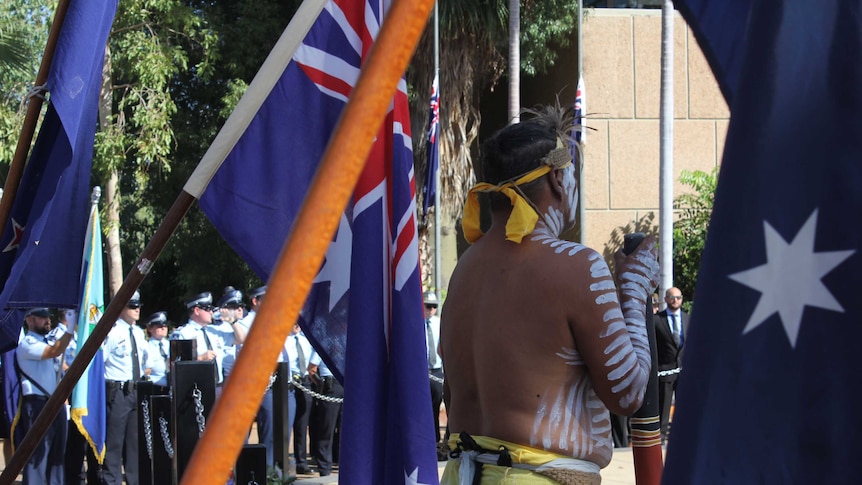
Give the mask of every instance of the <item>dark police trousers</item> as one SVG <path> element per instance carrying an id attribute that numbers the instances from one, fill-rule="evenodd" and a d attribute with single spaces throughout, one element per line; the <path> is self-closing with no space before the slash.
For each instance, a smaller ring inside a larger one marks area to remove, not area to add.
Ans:
<path id="1" fill-rule="evenodd" d="M 66 443 L 66 412 L 57 413 L 44 438 L 39 442 L 23 470 L 23 484 L 33 484 L 62 485 L 64 481 L 64 455 Z M 48 398 L 43 396 L 24 396 L 21 413 L 21 424 L 25 433 L 29 431 L 37 417 L 47 402 Z"/>
<path id="2" fill-rule="evenodd" d="M 125 464 L 126 485 L 138 485 L 138 447 L 137 392 L 132 382 L 124 382 L 106 381 L 107 420 L 106 439 L 106 452 L 103 473 L 103 481 L 108 485 L 121 485 L 123 478 L 122 469 Z"/>

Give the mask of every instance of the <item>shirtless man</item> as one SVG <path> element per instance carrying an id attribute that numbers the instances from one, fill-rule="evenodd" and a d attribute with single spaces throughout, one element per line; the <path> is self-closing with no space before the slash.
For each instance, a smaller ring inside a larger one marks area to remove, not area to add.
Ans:
<path id="1" fill-rule="evenodd" d="M 441 324 L 441 350 L 445 370 L 444 397 L 452 435 L 449 444 L 453 459 L 448 464 L 441 483 L 458 483 L 459 473 L 471 483 L 473 473 L 481 473 L 481 483 L 499 483 L 503 476 L 524 475 L 518 483 L 600 483 L 599 470 L 610 462 L 613 447 L 609 411 L 629 416 L 641 406 L 650 370 L 650 356 L 645 323 L 645 304 L 658 279 L 654 238 L 647 238 L 630 256 L 615 255 L 619 293 L 610 270 L 600 254 L 580 244 L 559 239 L 561 234 L 574 225 L 578 197 L 575 170 L 567 148 L 568 136 L 559 133 L 566 125 L 558 111 L 550 108 L 533 119 L 504 128 L 484 144 L 482 166 L 487 182 L 472 189 L 464 215 L 465 236 L 474 243 L 460 259 L 451 280 Z M 492 226 L 484 236 L 478 228 L 478 208 L 475 193 L 491 192 Z"/>

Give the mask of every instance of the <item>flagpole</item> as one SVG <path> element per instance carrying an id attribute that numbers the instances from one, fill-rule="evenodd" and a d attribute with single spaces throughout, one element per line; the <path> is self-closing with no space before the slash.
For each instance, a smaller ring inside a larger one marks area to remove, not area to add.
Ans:
<path id="1" fill-rule="evenodd" d="M 584 149 L 577 154 L 581 157 L 579 165 L 578 176 L 578 219 L 580 226 L 580 244 L 586 244 L 585 202 L 585 193 L 583 172 L 585 165 Z M 582 34 L 583 18 L 583 0 L 578 0 L 578 80 L 583 79 L 583 38 Z M 585 116 L 586 112 L 581 114 Z"/>
<path id="2" fill-rule="evenodd" d="M 435 287 L 434 291 L 437 297 L 438 301 L 442 301 L 441 275 L 442 264 L 441 263 L 441 232 L 440 228 L 441 198 L 440 171 L 440 148 L 442 144 L 440 137 L 441 133 L 440 112 L 440 89 L 439 74 L 440 68 L 439 63 L 440 59 L 439 48 L 439 0 L 434 5 L 434 70 L 435 74 L 434 78 L 438 83 L 437 90 L 438 114 L 437 135 L 438 150 L 437 154 L 438 160 L 436 169 L 434 173 L 435 180 L 434 211 L 434 240 L 435 244 L 434 263 L 434 283 Z"/>
<path id="3" fill-rule="evenodd" d="M 59 36 L 71 0 L 60 0 L 55 11 L 54 18 L 35 82 L 34 88 L 28 95 L 28 107 L 23 126 L 7 177 L 0 201 L 0 233 L 5 229 L 20 182 L 26 161 L 44 101 L 44 86 L 47 81 Z M 36 92 L 37 88 L 42 92 Z"/>
<path id="4" fill-rule="evenodd" d="M 268 297 L 263 303 L 220 399 L 215 404 L 206 427 L 183 477 L 182 484 L 205 484 L 226 481 L 262 399 L 267 383 L 284 340 L 293 328 L 344 210 L 363 169 L 373 141 L 390 104 L 398 83 L 412 56 L 432 8 L 433 0 L 395 1 L 386 17 L 328 146 L 296 222 L 284 247 L 268 284 Z"/>
<path id="5" fill-rule="evenodd" d="M 0 485 L 12 485 L 39 443 L 44 438 L 54 419 L 78 382 L 127 303 L 145 277 L 190 208 L 203 191 L 247 125 L 254 113 L 248 114 L 255 104 L 259 107 L 275 83 L 267 81 L 278 68 L 279 61 L 286 65 L 293 56 L 295 50 L 310 28 L 327 0 L 305 0 L 294 16 L 280 39 L 249 87 L 249 91 L 244 95 L 189 179 L 150 241 L 110 302 L 86 343 L 79 348 L 75 359 L 63 378 L 0 475 Z M 269 87 L 265 93 L 251 92 L 252 88 L 265 89 L 268 83 Z M 60 5 L 67 9 L 70 0 L 61 0 Z M 65 11 L 60 16 L 59 7 L 54 19 L 63 19 Z M 245 106 L 245 111 L 240 111 L 240 106 Z M 11 208 L 12 195 L 8 199 Z M 3 201 L 7 199 L 4 189 Z M 241 130 L 236 135 L 232 130 Z M 49 53 L 46 46 L 46 58 Z M 50 55 L 53 56 L 53 46 Z"/>

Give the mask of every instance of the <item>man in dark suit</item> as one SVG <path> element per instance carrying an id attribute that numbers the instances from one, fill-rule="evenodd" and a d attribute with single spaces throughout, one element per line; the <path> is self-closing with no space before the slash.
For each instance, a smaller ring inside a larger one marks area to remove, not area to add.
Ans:
<path id="1" fill-rule="evenodd" d="M 680 289 L 674 287 L 667 290 L 664 297 L 668 307 L 663 311 L 659 312 L 654 317 L 657 351 L 659 378 L 659 396 L 660 420 L 662 443 L 667 437 L 671 405 L 676 388 L 682 361 L 685 339 L 688 329 L 689 315 L 681 310 L 683 299 Z"/>

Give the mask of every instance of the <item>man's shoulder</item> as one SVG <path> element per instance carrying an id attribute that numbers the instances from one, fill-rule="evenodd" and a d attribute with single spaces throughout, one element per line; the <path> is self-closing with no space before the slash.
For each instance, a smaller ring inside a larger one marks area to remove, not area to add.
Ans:
<path id="1" fill-rule="evenodd" d="M 22 340 L 20 346 L 28 346 L 41 344 L 45 344 L 43 340 L 30 333 L 25 336 Z"/>
<path id="2" fill-rule="evenodd" d="M 179 327 L 175 329 L 172 335 L 187 336 L 192 335 L 194 329 L 190 321 Z"/>

